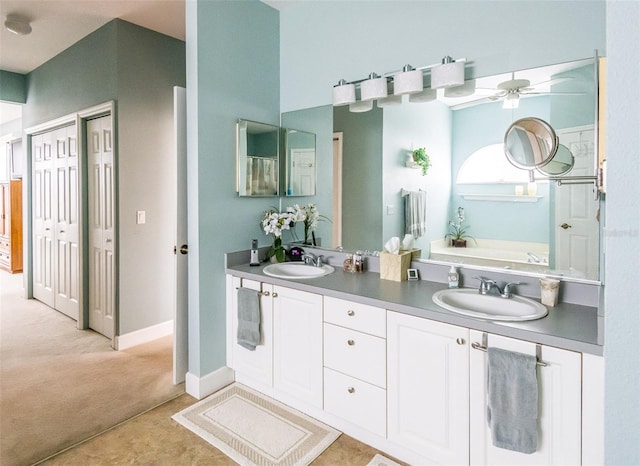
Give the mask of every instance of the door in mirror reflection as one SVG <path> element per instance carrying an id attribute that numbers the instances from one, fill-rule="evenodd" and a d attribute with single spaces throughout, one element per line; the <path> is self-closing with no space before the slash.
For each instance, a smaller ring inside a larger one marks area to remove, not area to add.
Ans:
<path id="1" fill-rule="evenodd" d="M 287 182 L 286 191 L 286 196 L 310 196 L 316 194 L 316 147 L 315 134 L 307 132 L 290 129 L 285 129 L 285 135 L 286 157 L 286 178 Z"/>

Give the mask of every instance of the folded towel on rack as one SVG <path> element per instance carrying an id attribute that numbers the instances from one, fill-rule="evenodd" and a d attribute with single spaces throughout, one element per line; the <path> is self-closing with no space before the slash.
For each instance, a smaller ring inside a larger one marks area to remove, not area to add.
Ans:
<path id="1" fill-rule="evenodd" d="M 535 356 L 489 347 L 488 351 L 488 376 L 487 391 L 488 397 L 487 416 L 494 446 L 523 453 L 534 453 L 537 448 L 538 392 L 536 369 L 537 360 Z"/>
<path id="2" fill-rule="evenodd" d="M 247 288 L 239 287 L 237 295 L 238 299 L 237 302 L 238 324 L 237 333 L 237 343 L 247 349 L 253 351 L 260 342 L 261 338 L 260 327 L 261 318 L 260 317 L 260 303 L 258 291 Z"/>
<path id="3" fill-rule="evenodd" d="M 405 234 L 412 234 L 414 238 L 418 238 L 426 234 L 426 213 L 427 199 L 425 191 L 411 191 L 406 194 L 405 201 Z"/>

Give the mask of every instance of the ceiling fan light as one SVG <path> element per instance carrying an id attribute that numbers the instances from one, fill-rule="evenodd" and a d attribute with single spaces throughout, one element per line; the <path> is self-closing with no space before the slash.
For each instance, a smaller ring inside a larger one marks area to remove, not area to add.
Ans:
<path id="1" fill-rule="evenodd" d="M 393 79 L 394 87 L 394 95 L 412 94 L 423 91 L 423 74 L 421 70 L 416 70 L 410 65 L 405 65 L 402 72 L 395 75 Z"/>
<path id="2" fill-rule="evenodd" d="M 347 83 L 343 78 L 338 83 L 338 84 L 333 87 L 333 106 L 340 106 L 350 104 L 356 102 L 356 96 L 355 85 Z"/>
<path id="3" fill-rule="evenodd" d="M 388 95 L 387 83 L 387 79 L 379 76 L 374 73 L 369 74 L 369 79 L 362 81 L 360 85 L 361 93 L 361 100 L 366 101 L 383 98 Z"/>
<path id="4" fill-rule="evenodd" d="M 515 93 L 508 93 L 505 98 L 503 102 L 503 109 L 514 109 L 518 108 L 520 99 L 519 94 L 514 92 Z"/>
<path id="5" fill-rule="evenodd" d="M 453 61 L 450 56 L 447 56 L 442 59 L 442 64 L 433 67 L 431 71 L 431 89 L 447 88 L 456 86 L 460 86 L 464 84 L 464 61 Z"/>
<path id="6" fill-rule="evenodd" d="M 4 23 L 6 29 L 10 32 L 19 35 L 27 35 L 32 32 L 30 21 L 26 18 L 20 15 L 12 14 L 8 14 Z"/>
<path id="7" fill-rule="evenodd" d="M 437 92 L 435 89 L 425 88 L 422 92 L 411 94 L 409 96 L 409 102 L 414 103 L 421 103 L 430 102 L 436 100 L 437 96 Z"/>

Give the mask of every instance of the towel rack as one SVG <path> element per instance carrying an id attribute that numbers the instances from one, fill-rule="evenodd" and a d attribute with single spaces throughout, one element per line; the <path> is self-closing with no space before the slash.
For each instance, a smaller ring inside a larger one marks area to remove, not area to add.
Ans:
<path id="1" fill-rule="evenodd" d="M 403 188 L 401 190 L 401 196 L 404 197 L 408 195 L 412 192 L 421 192 L 424 190 L 420 189 L 417 191 L 413 191 L 407 190 Z"/>
<path id="2" fill-rule="evenodd" d="M 480 351 L 487 352 L 488 348 L 487 342 L 488 338 L 487 333 L 482 333 L 482 343 L 474 342 L 471 345 L 472 348 Z M 536 365 L 543 367 L 547 367 L 548 363 L 544 362 L 541 358 L 541 353 L 542 349 L 540 344 L 536 344 Z"/>
<path id="3" fill-rule="evenodd" d="M 252 291 L 256 291 L 258 295 L 266 296 L 270 296 L 270 292 L 268 291 L 260 291 L 251 289 Z M 244 287 L 236 287 L 236 291 L 237 290 Z M 275 293 L 274 296 L 276 296 Z"/>

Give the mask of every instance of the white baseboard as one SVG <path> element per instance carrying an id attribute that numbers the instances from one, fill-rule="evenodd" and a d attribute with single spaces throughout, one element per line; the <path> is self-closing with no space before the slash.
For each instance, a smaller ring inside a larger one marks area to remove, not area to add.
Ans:
<path id="1" fill-rule="evenodd" d="M 185 389 L 186 393 L 200 400 L 235 381 L 235 372 L 230 368 L 225 366 L 202 377 L 198 377 L 190 372 L 186 373 L 185 384 Z"/>
<path id="2" fill-rule="evenodd" d="M 148 327 L 122 335 L 115 337 L 115 349 L 120 351 L 164 337 L 173 334 L 174 330 L 173 319 L 165 322 Z"/>

